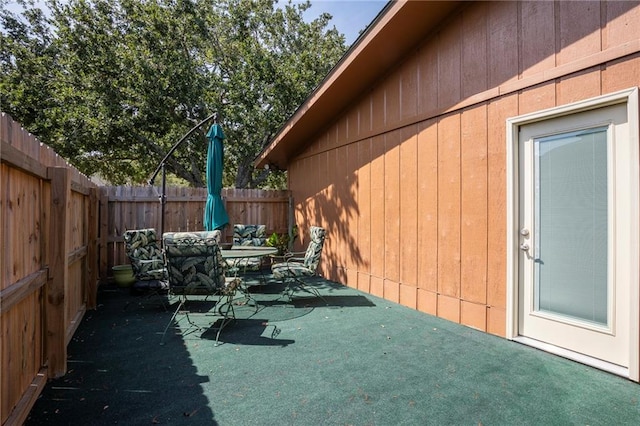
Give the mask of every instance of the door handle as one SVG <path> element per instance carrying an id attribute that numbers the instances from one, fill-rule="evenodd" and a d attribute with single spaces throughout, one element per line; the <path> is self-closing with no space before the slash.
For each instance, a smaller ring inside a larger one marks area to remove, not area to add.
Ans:
<path id="1" fill-rule="evenodd" d="M 529 246 L 528 244 L 524 243 L 520 245 L 520 249 L 523 251 L 528 251 L 530 247 Z"/>

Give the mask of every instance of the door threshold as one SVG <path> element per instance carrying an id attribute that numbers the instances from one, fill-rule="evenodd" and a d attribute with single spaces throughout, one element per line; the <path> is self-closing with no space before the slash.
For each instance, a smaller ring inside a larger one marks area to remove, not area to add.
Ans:
<path id="1" fill-rule="evenodd" d="M 629 369 L 625 367 L 595 358 L 576 352 L 556 346 L 527 337 L 523 336 L 517 336 L 511 339 L 519 343 L 562 357 L 581 363 L 588 366 L 614 374 L 626 378 L 630 378 Z"/>

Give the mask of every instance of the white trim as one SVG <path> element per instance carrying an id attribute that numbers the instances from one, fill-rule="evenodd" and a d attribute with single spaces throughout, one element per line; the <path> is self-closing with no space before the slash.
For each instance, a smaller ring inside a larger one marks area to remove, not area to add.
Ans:
<path id="1" fill-rule="evenodd" d="M 517 166 L 519 153 L 518 150 L 518 134 L 519 126 L 514 119 L 507 119 L 506 126 L 507 145 L 506 150 L 506 171 L 507 175 L 506 184 L 506 205 L 507 209 L 506 216 L 507 227 L 506 268 L 506 336 L 509 340 L 518 336 L 518 295 L 517 290 L 519 270 L 518 267 L 518 249 L 515 245 L 517 241 L 518 230 L 514 228 L 517 226 L 516 215 L 518 211 L 519 189 L 518 190 L 519 175 Z"/>
<path id="2" fill-rule="evenodd" d="M 604 370 L 614 372 L 635 381 L 640 381 L 640 272 L 637 265 L 640 258 L 640 250 L 637 243 L 640 239 L 640 225 L 637 219 L 640 215 L 640 177 L 637 172 L 630 175 L 631 187 L 636 189 L 631 192 L 631 217 L 636 218 L 631 224 L 630 234 L 634 236 L 630 249 L 630 258 L 636 260 L 635 267 L 630 267 L 628 279 L 630 283 L 635 283 L 630 290 L 630 317 L 629 368 L 618 367 L 613 371 L 607 366 L 611 364 L 591 359 L 587 362 L 581 361 L 585 356 L 518 335 L 518 282 L 519 278 L 518 261 L 519 252 L 518 245 L 518 232 L 519 186 L 518 153 L 519 129 L 523 125 L 622 103 L 627 103 L 628 123 L 632 149 L 630 161 L 638 163 L 640 151 L 639 121 L 640 115 L 638 88 L 634 87 L 609 94 L 506 119 L 506 179 L 507 236 L 506 259 L 506 338 L 534 346 L 546 351 L 564 356 Z M 638 171 L 636 163 L 634 169 Z"/>
<path id="3" fill-rule="evenodd" d="M 508 124 L 520 126 L 531 123 L 581 112 L 600 108 L 611 105 L 622 103 L 630 103 L 635 94 L 637 100 L 638 88 L 636 87 L 593 98 L 588 99 L 565 105 L 546 109 L 506 119 Z"/>
<path id="4" fill-rule="evenodd" d="M 630 292 L 631 307 L 630 314 L 630 333 L 631 339 L 630 343 L 631 351 L 629 355 L 629 378 L 634 381 L 640 381 L 640 311 L 640 284 L 631 287 Z M 629 133 L 632 139 L 630 161 L 637 161 L 640 157 L 640 112 L 638 87 L 630 90 L 627 101 L 627 106 Z M 630 194 L 631 202 L 632 217 L 638 218 L 640 215 L 640 176 L 636 173 L 630 176 L 632 187 L 638 189 Z M 640 250 L 637 244 L 632 243 L 630 249 L 630 258 L 636 260 L 635 267 L 630 269 L 630 274 L 629 279 L 631 283 L 640 283 L 640 272 L 638 268 L 638 262 L 640 259 Z M 634 241 L 640 241 L 640 225 L 637 220 L 631 223 L 630 235 L 635 236 Z"/>
<path id="5" fill-rule="evenodd" d="M 552 345 L 530 338 L 521 336 L 517 336 L 511 340 L 546 352 L 566 358 L 605 371 L 624 377 L 630 377 L 629 369 L 618 365 L 607 362 L 579 353 Z"/>

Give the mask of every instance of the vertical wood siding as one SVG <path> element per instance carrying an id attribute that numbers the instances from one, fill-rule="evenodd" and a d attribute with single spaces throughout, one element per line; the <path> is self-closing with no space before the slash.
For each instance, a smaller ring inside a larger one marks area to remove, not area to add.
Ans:
<path id="1" fill-rule="evenodd" d="M 640 85 L 640 3 L 599 1 L 559 2 L 476 2 L 455 13 L 438 32 L 422 42 L 414 53 L 360 98 L 290 165 L 290 185 L 296 206 L 296 220 L 302 232 L 315 223 L 328 229 L 328 241 L 321 265 L 323 275 L 401 304 L 504 337 L 506 318 L 506 118 Z"/>

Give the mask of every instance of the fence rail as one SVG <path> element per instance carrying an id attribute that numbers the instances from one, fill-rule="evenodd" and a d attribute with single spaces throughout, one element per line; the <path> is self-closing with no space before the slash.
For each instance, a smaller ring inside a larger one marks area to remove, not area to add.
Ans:
<path id="1" fill-rule="evenodd" d="M 161 228 L 161 217 L 160 188 L 151 186 L 115 186 L 117 187 L 102 187 L 103 194 L 108 201 L 107 214 L 107 235 L 106 240 L 108 269 L 115 265 L 127 263 L 122 236 L 124 231 L 132 229 L 155 228 L 159 232 Z M 288 190 L 277 191 L 253 189 L 223 189 L 221 195 L 229 216 L 230 226 L 223 230 L 223 240 L 232 241 L 232 224 L 265 224 L 268 233 L 287 233 L 289 224 L 290 198 Z M 164 232 L 200 231 L 204 229 L 204 211 L 207 195 L 207 188 L 166 187 L 166 196 Z"/>
<path id="2" fill-rule="evenodd" d="M 0 242 L 0 337 L 2 344 L 0 355 L 0 424 L 5 425 L 22 424 L 49 378 L 66 374 L 67 346 L 87 309 L 95 309 L 98 286 L 108 283 L 113 265 L 127 263 L 122 235 L 125 230 L 152 227 L 160 230 L 161 210 L 158 187 L 140 186 L 99 187 L 4 113 L 0 117 L 0 179 L 2 190 L 0 197 Z M 292 220 L 289 191 L 270 191 L 251 189 L 223 189 L 222 196 L 232 225 L 236 223 L 266 225 L 268 232 L 286 233 Z M 206 193 L 204 188 L 168 187 L 166 191 L 164 231 L 183 231 L 202 230 Z M 232 229 L 227 226 L 222 237 L 231 241 Z"/>
<path id="3" fill-rule="evenodd" d="M 6 115 L 0 115 L 0 180 L 2 187 L 0 206 L 2 252 L 0 258 L 0 339 L 3 345 L 0 354 L 0 419 L 3 424 L 22 424 L 48 378 L 66 374 L 66 348 L 86 309 L 94 308 L 97 286 L 97 219 L 97 187 L 86 177 Z"/>

